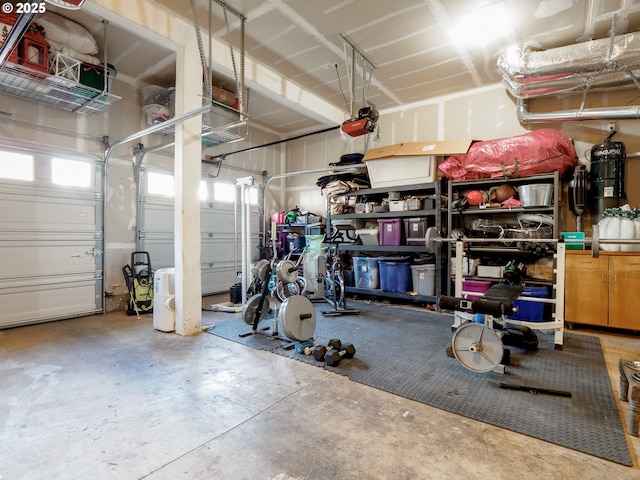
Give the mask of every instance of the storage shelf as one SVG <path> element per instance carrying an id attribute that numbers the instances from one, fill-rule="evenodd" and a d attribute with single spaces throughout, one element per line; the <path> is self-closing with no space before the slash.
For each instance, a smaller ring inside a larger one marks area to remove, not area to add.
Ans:
<path id="1" fill-rule="evenodd" d="M 554 212 L 554 206 L 532 206 L 530 207 L 514 207 L 510 208 L 506 207 L 496 207 L 480 208 L 476 207 L 466 208 L 460 211 L 455 210 L 455 214 L 472 215 L 483 215 L 487 214 L 491 215 L 496 214 L 506 214 L 529 213 Z"/>
<path id="2" fill-rule="evenodd" d="M 241 114 L 239 111 L 228 106 L 212 100 L 211 103 L 216 108 L 209 113 L 203 116 L 202 139 L 201 139 L 203 146 L 208 147 L 229 143 L 244 139 L 248 131 L 248 127 L 246 118 L 246 114 Z M 175 135 L 175 124 L 159 130 L 159 133 L 169 136 L 173 138 Z M 240 119 L 244 117 L 244 121 Z"/>
<path id="3" fill-rule="evenodd" d="M 412 295 L 405 293 L 385 291 L 378 289 L 372 289 L 352 287 L 345 287 L 346 293 L 377 296 L 406 300 L 417 301 L 421 301 L 433 303 L 437 301 L 435 296 L 419 295 Z"/>
<path id="4" fill-rule="evenodd" d="M 355 238 L 356 226 L 353 221 L 373 222 L 384 219 L 410 219 L 415 218 L 424 221 L 423 226 L 433 226 L 439 233 L 442 228 L 442 220 L 446 213 L 446 207 L 442 208 L 444 181 L 425 182 L 408 185 L 389 186 L 355 190 L 331 195 L 327 200 L 327 229 L 346 230 Z M 335 244 L 338 252 L 349 252 L 352 258 L 360 253 L 364 256 L 394 257 L 405 257 L 409 260 L 429 255 L 435 266 L 434 295 L 410 295 L 406 293 L 351 287 L 344 288 L 347 293 L 374 296 L 413 302 L 435 303 L 442 292 L 444 267 L 440 246 L 433 251 L 428 251 L 422 235 L 412 234 L 409 239 L 416 240 L 416 245 L 380 245 L 356 244 L 347 242 Z M 360 201 L 379 201 L 388 196 L 390 192 L 400 192 L 402 197 L 410 196 L 429 197 L 421 209 L 384 212 L 331 214 L 331 200 L 336 199 L 360 197 Z M 400 221 L 401 237 L 406 234 L 404 222 Z"/>
<path id="5" fill-rule="evenodd" d="M 400 186 L 372 188 L 355 190 L 347 193 L 338 193 L 333 195 L 334 197 L 347 196 L 359 196 L 366 195 L 387 194 L 391 191 L 404 192 L 411 191 L 436 190 L 438 183 L 436 182 L 431 182 L 429 183 L 423 183 L 411 185 L 404 185 Z"/>
<path id="6" fill-rule="evenodd" d="M 373 245 L 338 244 L 337 249 L 340 251 L 356 251 L 379 252 L 384 252 L 388 253 L 392 252 L 405 253 L 428 253 L 426 247 L 427 246 L 409 246 L 405 245 L 401 246 Z"/>
<path id="7" fill-rule="evenodd" d="M 332 215 L 332 219 L 336 220 L 345 219 L 366 219 L 389 218 L 395 218 L 432 216 L 438 214 L 441 210 L 431 209 L 429 210 L 399 211 L 375 213 L 353 213 Z"/>
<path id="8" fill-rule="evenodd" d="M 526 250 L 522 250 L 518 248 L 514 247 L 485 246 L 484 246 L 467 246 L 464 251 L 478 254 L 478 256 L 482 256 L 482 254 L 506 254 L 516 256 L 528 256 L 533 254 L 533 252 Z M 540 244 L 553 239 L 539 239 Z M 500 241 L 497 239 L 496 243 Z M 461 241 L 465 241 L 464 239 Z"/>
<path id="9" fill-rule="evenodd" d="M 549 174 L 543 174 L 509 178 L 503 177 L 487 178 L 467 180 L 461 180 L 451 181 L 452 185 L 456 188 L 463 186 L 467 186 L 478 187 L 484 185 L 501 184 L 505 183 L 514 184 L 547 183 L 550 183 L 554 181 L 554 173 Z"/>
<path id="10" fill-rule="evenodd" d="M 78 83 L 62 77 L 48 74 L 7 61 L 0 71 L 0 92 L 11 95 L 31 100 L 64 110 L 80 114 L 89 115 L 104 112 L 113 104 L 122 98 Z"/>
<path id="11" fill-rule="evenodd" d="M 553 281 L 544 280 L 536 279 L 525 277 L 523 280 L 523 284 L 528 285 L 553 286 Z M 479 276 L 475 275 L 465 275 L 465 280 L 476 280 L 483 281 L 500 282 L 503 278 Z"/>

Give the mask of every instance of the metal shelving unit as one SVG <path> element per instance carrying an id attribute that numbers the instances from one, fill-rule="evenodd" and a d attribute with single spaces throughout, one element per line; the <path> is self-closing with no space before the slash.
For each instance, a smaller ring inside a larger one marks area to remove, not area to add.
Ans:
<path id="1" fill-rule="evenodd" d="M 0 92 L 45 104 L 53 107 L 80 114 L 89 115 L 103 112 L 114 103 L 121 99 L 121 97 L 86 86 L 56 75 L 49 75 L 37 70 L 9 62 L 6 62 L 0 72 Z"/>
<path id="2" fill-rule="evenodd" d="M 547 286 L 550 290 L 550 298 L 520 297 L 520 300 L 552 305 L 551 318 L 546 318 L 539 322 L 522 321 L 510 319 L 511 324 L 527 326 L 535 330 L 548 330 L 553 332 L 556 348 L 561 348 L 563 342 L 564 320 L 564 267 L 565 245 L 558 242 L 559 232 L 558 222 L 561 198 L 561 184 L 558 172 L 553 173 L 513 178 L 500 177 L 496 178 L 459 181 L 449 181 L 448 186 L 449 207 L 448 212 L 448 224 L 451 230 L 458 228 L 465 228 L 474 218 L 487 217 L 500 221 L 512 221 L 520 214 L 545 214 L 553 218 L 552 238 L 548 239 L 541 238 L 540 243 L 550 242 L 555 245 L 555 251 L 542 254 L 547 257 L 553 257 L 554 265 L 553 280 L 537 280 L 526 278 L 525 284 Z M 503 260 L 504 265 L 508 259 L 515 257 L 529 258 L 533 256 L 531 252 L 517 248 L 513 244 L 514 239 L 506 243 L 499 238 L 465 238 L 458 242 L 447 244 L 449 265 L 455 264 L 455 285 L 449 280 L 446 291 L 456 297 L 478 294 L 477 292 L 468 292 L 463 290 L 464 279 L 497 282 L 502 278 L 486 277 L 463 273 L 462 255 L 468 254 L 470 258 L 491 257 Z M 484 190 L 504 184 L 516 186 L 541 183 L 554 185 L 551 204 L 547 206 L 521 207 L 510 208 L 502 207 L 470 207 L 460 211 L 453 208 L 453 202 L 462 198 L 465 192 L 476 189 Z M 466 320 L 459 311 L 455 313 L 453 328 L 457 328 Z"/>
<path id="3" fill-rule="evenodd" d="M 446 210 L 440 208 L 443 189 L 442 182 L 433 182 L 420 184 L 356 190 L 351 192 L 335 194 L 331 197 L 373 197 L 386 195 L 390 191 L 397 191 L 403 193 L 413 193 L 433 196 L 437 208 L 406 211 L 400 211 L 373 213 L 361 213 L 331 214 L 329 205 L 327 213 L 327 231 L 331 231 L 332 223 L 338 220 L 357 220 L 361 221 L 391 218 L 415 218 L 420 217 L 429 219 L 429 225 L 435 227 L 440 235 L 442 231 L 443 221 L 446 217 Z M 357 294 L 413 301 L 420 301 L 436 303 L 441 293 L 443 284 L 442 271 L 442 266 L 444 258 L 437 248 L 434 257 L 436 267 L 435 290 L 435 295 L 413 295 L 405 293 L 386 291 L 378 289 L 351 287 L 346 287 L 346 292 L 350 294 Z M 373 253 L 390 255 L 395 254 L 430 254 L 425 245 L 401 245 L 397 246 L 379 245 L 366 245 L 351 243 L 339 243 L 337 247 L 338 252 L 352 252 Z"/>

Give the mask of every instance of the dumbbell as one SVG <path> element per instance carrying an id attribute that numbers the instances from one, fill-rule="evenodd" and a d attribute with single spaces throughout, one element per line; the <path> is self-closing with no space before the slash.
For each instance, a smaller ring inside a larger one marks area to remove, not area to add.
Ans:
<path id="1" fill-rule="evenodd" d="M 323 361 L 327 352 L 333 350 L 339 351 L 342 345 L 340 339 L 333 338 L 335 339 L 330 339 L 327 346 L 319 345 L 314 347 L 312 352 L 315 360 L 319 361 Z"/>
<path id="2" fill-rule="evenodd" d="M 338 366 L 342 359 L 345 358 L 349 359 L 354 357 L 356 351 L 353 344 L 346 344 L 339 350 L 333 350 L 326 353 L 324 358 L 327 365 L 330 366 Z"/>

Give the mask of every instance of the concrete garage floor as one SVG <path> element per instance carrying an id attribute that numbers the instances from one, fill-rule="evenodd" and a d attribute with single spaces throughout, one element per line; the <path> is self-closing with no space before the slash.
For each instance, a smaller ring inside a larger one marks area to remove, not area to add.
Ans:
<path id="1" fill-rule="evenodd" d="M 51 479 L 330 479 L 334 478 L 359 479 L 640 479 L 640 439 L 627 435 L 635 467 L 626 467 L 434 408 L 365 386 L 329 371 L 203 333 L 192 338 L 154 331 L 151 314 L 138 319 L 119 313 L 101 315 L 0 331 L 0 480 Z M 617 359 L 640 357 L 640 337 L 600 333 L 614 391 L 618 395 Z M 206 313 L 203 325 L 230 318 L 226 314 Z M 626 431 L 627 403 L 617 402 Z M 209 297 L 203 304 L 217 303 Z"/>

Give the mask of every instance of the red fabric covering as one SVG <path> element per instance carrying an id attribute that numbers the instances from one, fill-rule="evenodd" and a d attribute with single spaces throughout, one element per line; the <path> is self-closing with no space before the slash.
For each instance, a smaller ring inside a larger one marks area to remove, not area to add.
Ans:
<path id="1" fill-rule="evenodd" d="M 541 129 L 529 133 L 513 137 L 477 142 L 471 145 L 468 152 L 462 155 L 454 155 L 447 158 L 439 167 L 443 175 L 452 180 L 465 180 L 506 176 L 527 176 L 558 171 L 561 176 L 570 168 L 575 167 L 578 163 L 577 155 L 571 139 L 559 131 L 552 129 Z"/>

